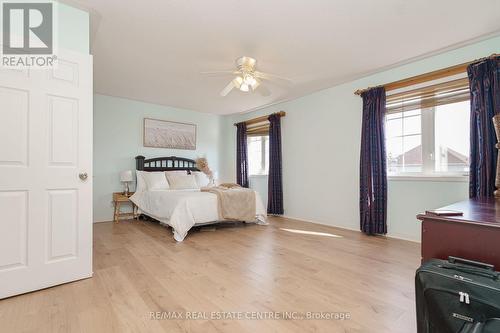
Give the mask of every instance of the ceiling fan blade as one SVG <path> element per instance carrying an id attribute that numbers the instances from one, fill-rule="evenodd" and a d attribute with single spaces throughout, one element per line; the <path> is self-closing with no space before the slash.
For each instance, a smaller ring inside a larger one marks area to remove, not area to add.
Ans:
<path id="1" fill-rule="evenodd" d="M 220 92 L 220 95 L 223 97 L 227 96 L 232 89 L 236 87 L 235 82 L 235 80 L 231 80 L 227 86 Z"/>
<path id="2" fill-rule="evenodd" d="M 271 91 L 264 85 L 259 85 L 258 88 L 256 88 L 257 93 L 264 97 L 267 97 L 271 95 Z"/>
<path id="3" fill-rule="evenodd" d="M 280 81 L 287 84 L 291 84 L 292 82 L 292 80 L 288 78 L 272 74 L 256 71 L 255 70 L 254 75 L 257 77 L 265 80 L 274 81 Z"/>
<path id="4" fill-rule="evenodd" d="M 210 71 L 200 72 L 200 74 L 210 76 L 226 76 L 238 74 L 240 73 L 237 71 L 231 70 L 227 70 L 225 71 Z"/>

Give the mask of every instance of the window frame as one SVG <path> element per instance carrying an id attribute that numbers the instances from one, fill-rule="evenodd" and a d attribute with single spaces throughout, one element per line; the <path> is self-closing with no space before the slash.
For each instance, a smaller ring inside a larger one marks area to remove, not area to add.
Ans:
<path id="1" fill-rule="evenodd" d="M 270 141 L 269 140 L 269 135 L 267 134 L 263 134 L 259 135 L 255 135 L 249 136 L 247 138 L 247 149 L 248 151 L 249 141 L 252 137 L 258 137 L 263 138 L 259 141 L 261 141 L 261 165 L 258 173 L 250 173 L 251 167 L 250 169 L 250 164 L 248 168 L 249 172 L 249 177 L 259 177 L 268 176 L 268 170 L 266 170 L 266 165 L 268 164 L 269 158 L 269 153 L 266 149 L 266 145 L 267 147 L 269 146 L 265 144 Z M 248 159 L 248 163 L 251 164 L 250 159 Z"/>
<path id="2" fill-rule="evenodd" d="M 420 109 L 421 125 L 421 129 L 420 133 L 421 137 L 422 155 L 422 172 L 403 172 L 389 173 L 389 163 L 387 160 L 387 176 L 388 180 L 410 181 L 418 180 L 427 181 L 439 181 L 462 182 L 467 182 L 469 179 L 469 171 L 459 172 L 435 172 L 435 118 L 436 106 L 431 106 Z M 387 122 L 387 113 L 384 118 L 384 121 Z M 392 112 L 393 115 L 399 112 Z M 402 136 L 405 136 L 403 131 Z"/>

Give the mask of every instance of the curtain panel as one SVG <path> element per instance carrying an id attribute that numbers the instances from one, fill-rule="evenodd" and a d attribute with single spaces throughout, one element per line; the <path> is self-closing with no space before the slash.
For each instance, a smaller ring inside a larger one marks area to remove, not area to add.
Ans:
<path id="1" fill-rule="evenodd" d="M 248 174 L 248 166 L 247 143 L 247 128 L 246 123 L 237 123 L 237 136 L 236 145 L 237 163 L 236 167 L 237 173 L 237 183 L 241 186 L 247 188 L 249 187 Z"/>
<path id="2" fill-rule="evenodd" d="M 497 159 L 496 138 L 492 117 L 500 113 L 500 57 L 484 59 L 471 64 L 467 68 L 470 90 L 470 103 L 471 107 L 470 122 L 470 169 L 469 192 L 470 198 L 477 198 L 492 197 L 495 190 L 496 163 Z"/>
<path id="3" fill-rule="evenodd" d="M 386 99 L 385 88 L 381 87 L 377 87 L 363 92 L 361 96 L 363 100 L 362 123 L 360 165 L 360 227 L 361 231 L 367 234 L 387 234 L 387 181 L 386 160 L 385 137 L 385 117 Z"/>
<path id="4" fill-rule="evenodd" d="M 269 128 L 269 161 L 268 184 L 268 202 L 267 213 L 273 215 L 284 215 L 283 200 L 282 171 L 282 159 L 281 136 L 281 123 L 279 114 L 273 114 L 268 117 L 270 123 Z"/>

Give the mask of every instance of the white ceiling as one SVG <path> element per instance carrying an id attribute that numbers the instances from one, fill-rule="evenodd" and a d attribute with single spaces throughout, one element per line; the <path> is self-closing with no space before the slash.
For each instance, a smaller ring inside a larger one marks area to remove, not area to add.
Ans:
<path id="1" fill-rule="evenodd" d="M 291 99 L 359 77 L 407 60 L 500 32 L 500 0 L 464 0 L 262 0 L 243 1 L 233 0 L 79 0 L 80 5 L 90 10 L 92 18 L 91 50 L 94 57 L 94 90 L 98 93 L 188 109 L 219 114 L 243 112 L 281 101 Z M 198 74 L 203 71 L 225 70 L 233 68 L 235 59 L 243 54 L 258 59 L 257 70 L 292 78 L 294 82 L 290 87 L 267 83 L 271 96 L 233 91 L 226 98 L 218 96 L 220 91 L 232 77 L 209 77 Z"/>

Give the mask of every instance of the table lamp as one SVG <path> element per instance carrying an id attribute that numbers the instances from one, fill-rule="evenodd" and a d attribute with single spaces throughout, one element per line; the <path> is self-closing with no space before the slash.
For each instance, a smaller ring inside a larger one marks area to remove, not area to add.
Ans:
<path id="1" fill-rule="evenodd" d="M 125 170 L 127 171 L 122 171 L 120 174 L 120 181 L 125 184 L 125 186 L 124 195 L 128 196 L 129 194 L 129 182 L 132 182 L 133 180 L 133 175 L 131 170 Z"/>

